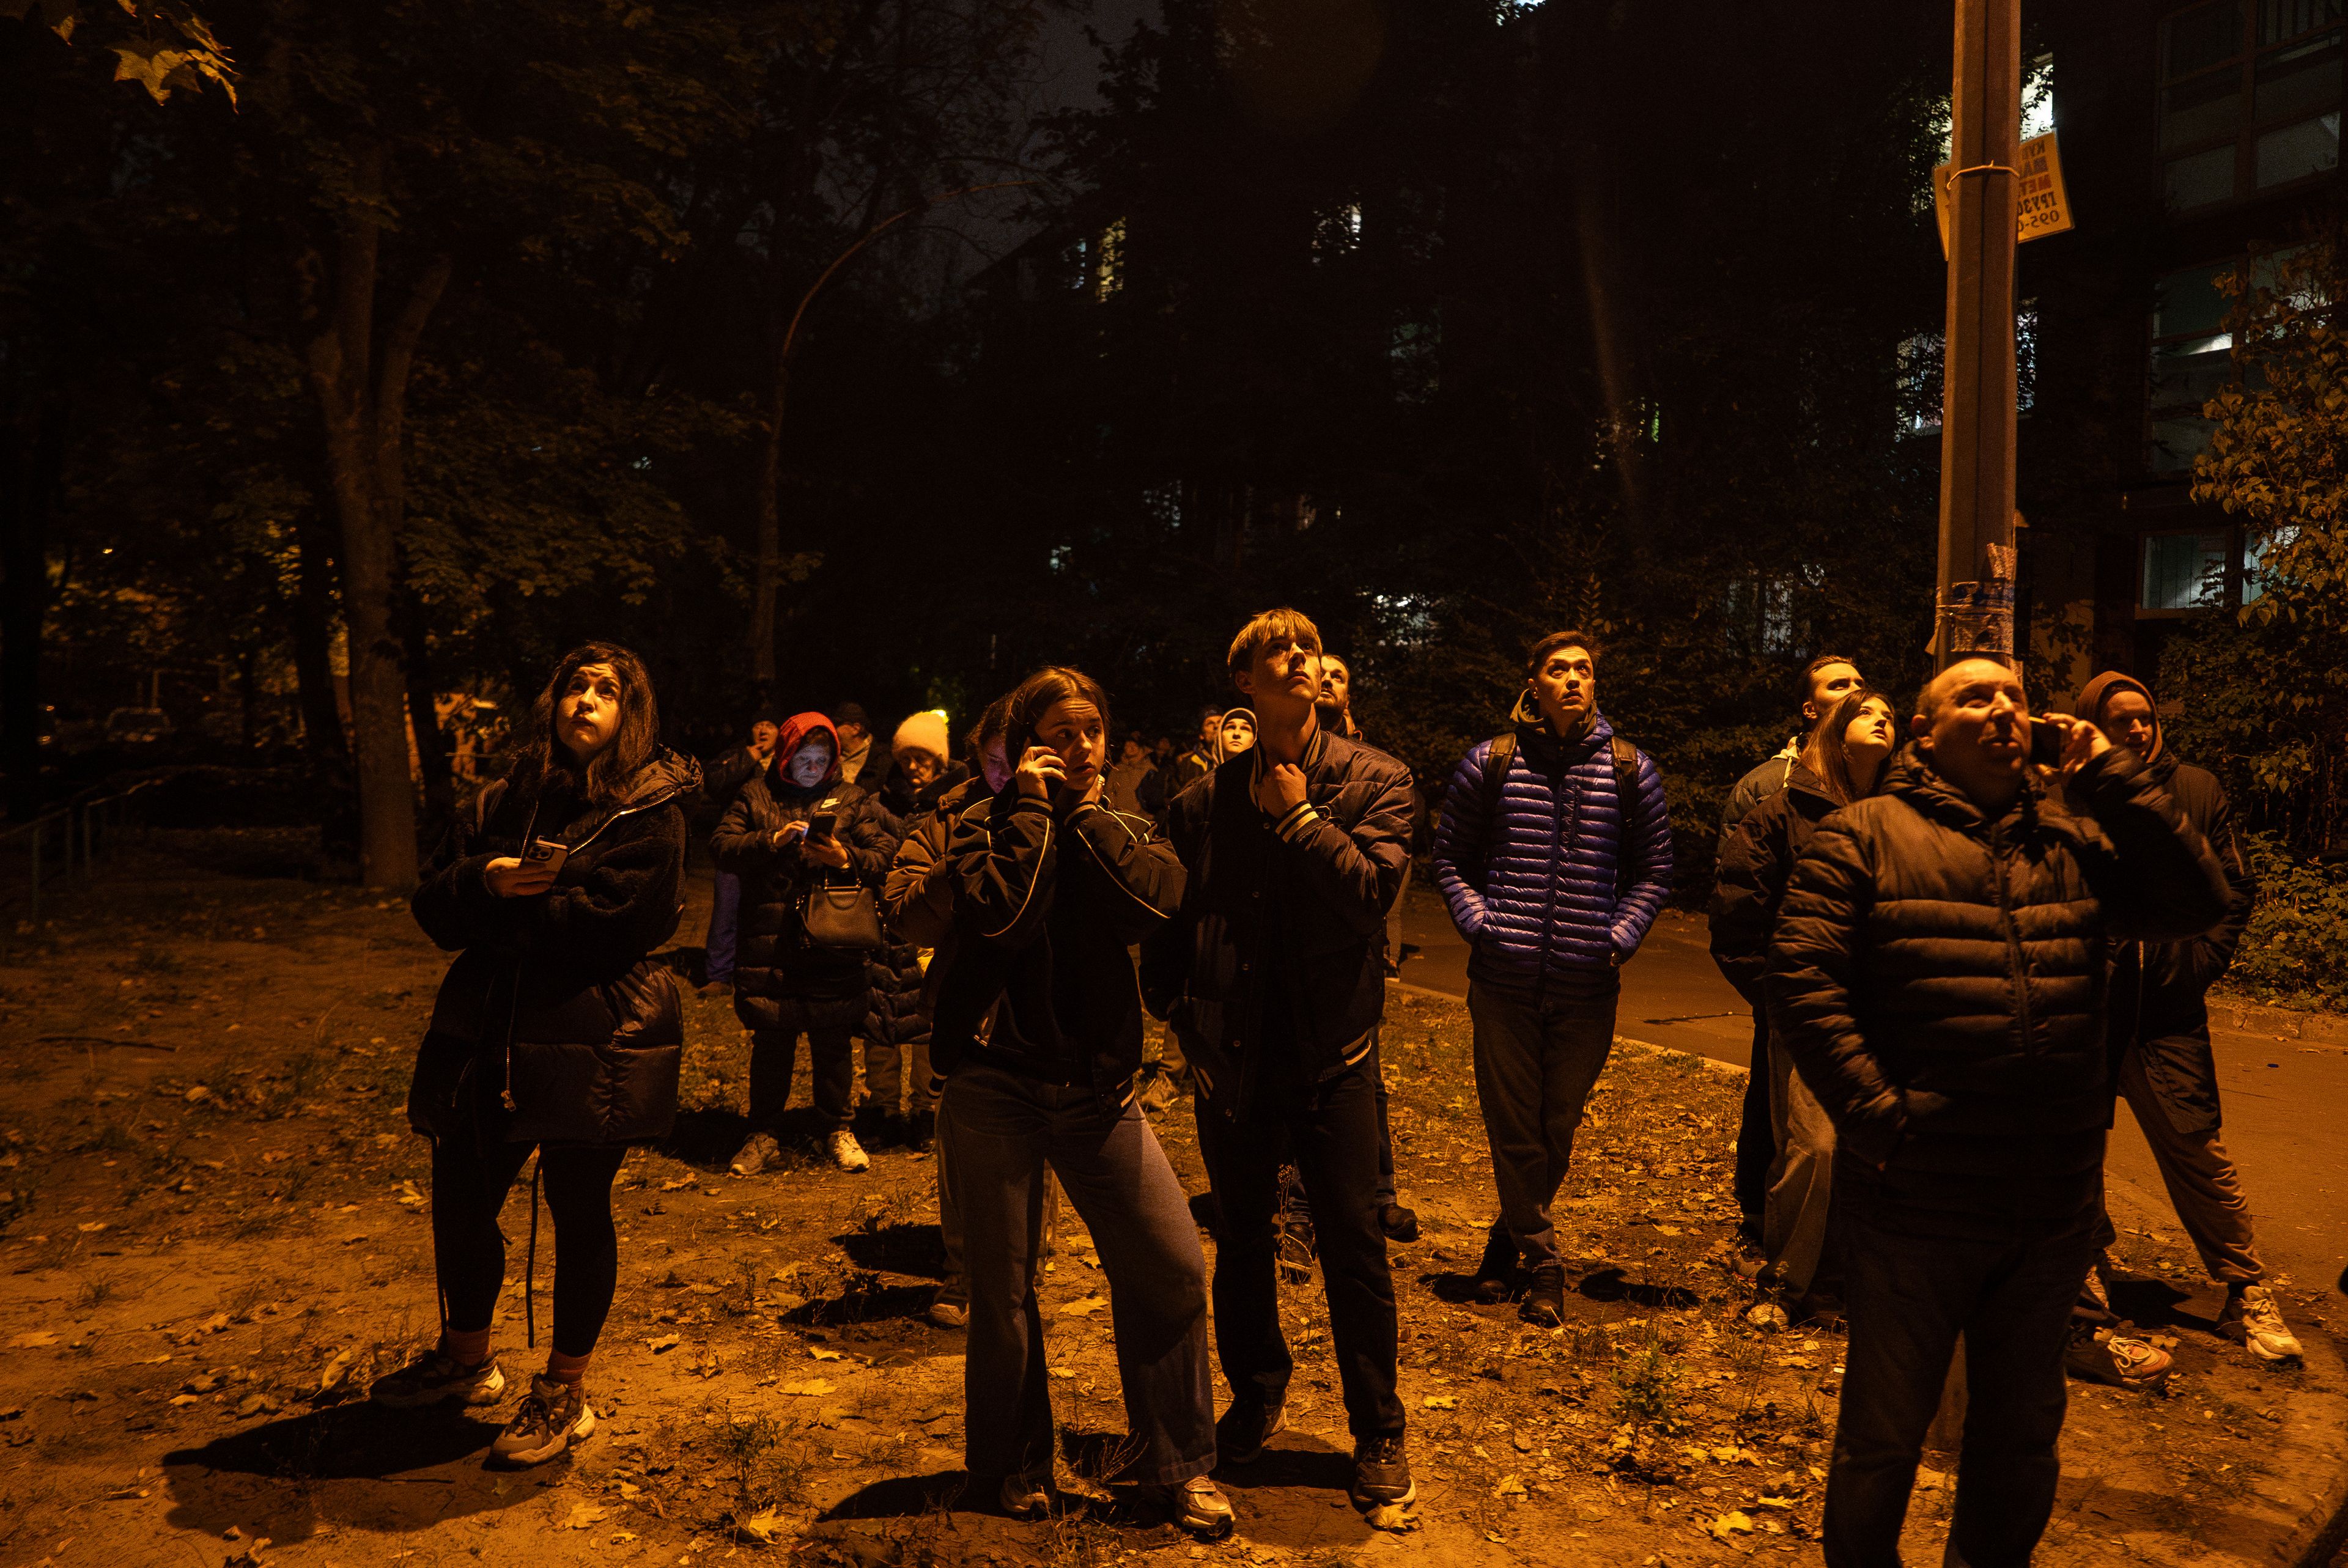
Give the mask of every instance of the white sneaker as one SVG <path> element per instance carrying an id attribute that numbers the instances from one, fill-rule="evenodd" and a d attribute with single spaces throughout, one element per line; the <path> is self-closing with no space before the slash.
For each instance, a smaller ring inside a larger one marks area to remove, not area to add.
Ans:
<path id="1" fill-rule="evenodd" d="M 2260 1360 L 2274 1362 L 2302 1358 L 2302 1345 L 2286 1327 L 2269 1286 L 2250 1284 L 2230 1295 L 2218 1321 L 2219 1335 L 2242 1343 Z"/>
<path id="2" fill-rule="evenodd" d="M 869 1170 L 870 1159 L 851 1132 L 841 1130 L 829 1134 L 829 1148 L 831 1157 L 839 1169 L 851 1173 Z"/>

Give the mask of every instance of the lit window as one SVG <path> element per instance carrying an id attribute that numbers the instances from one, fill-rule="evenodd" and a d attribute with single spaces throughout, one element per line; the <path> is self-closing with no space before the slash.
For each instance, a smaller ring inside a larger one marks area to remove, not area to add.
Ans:
<path id="1" fill-rule="evenodd" d="M 2170 15 L 2161 25 L 2158 139 L 2166 200 L 2180 214 L 2323 174 L 2337 167 L 2339 156 L 2343 0 L 2211 0 Z"/>
<path id="2" fill-rule="evenodd" d="M 2171 273 L 2158 281 L 2153 316 L 2149 391 L 2150 435 L 2147 466 L 2157 473 L 2189 470 L 2196 456 L 2209 447 L 2214 425 L 2200 411 L 2230 376 L 2232 339 L 2227 326 L 2228 302 L 2217 285 L 2218 277 L 2240 263 L 2230 261 Z"/>
<path id="3" fill-rule="evenodd" d="M 2025 66 L 2022 86 L 2022 115 L 2020 135 L 2024 141 L 2052 131 L 2055 127 L 2054 59 L 2051 54 L 2037 56 Z"/>
<path id="4" fill-rule="evenodd" d="M 2246 536 L 2243 551 L 2243 565 L 2240 598 L 2244 605 L 2254 603 L 2263 597 L 2267 582 L 2266 559 L 2275 548 L 2287 546 L 2295 539 L 2298 530 L 2296 525 L 2285 525 L 2271 529 L 2254 532 Z"/>
<path id="5" fill-rule="evenodd" d="M 2147 535 L 2143 540 L 2142 581 L 2139 604 L 2144 610 L 2175 611 L 2210 608 L 2222 603 L 2230 536 L 2220 531 L 2206 533 L 2172 533 Z"/>

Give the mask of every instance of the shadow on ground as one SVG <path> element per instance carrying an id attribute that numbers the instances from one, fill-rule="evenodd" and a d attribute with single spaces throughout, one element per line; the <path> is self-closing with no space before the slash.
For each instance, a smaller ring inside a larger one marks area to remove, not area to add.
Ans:
<path id="1" fill-rule="evenodd" d="M 361 1402 L 310 1411 L 166 1454 L 160 1462 L 173 1502 L 169 1522 L 218 1537 L 231 1526 L 284 1543 L 308 1539 L 321 1524 L 384 1532 L 416 1531 L 442 1519 L 501 1511 L 540 1494 L 539 1488 L 486 1462 L 499 1425 L 442 1409 L 396 1410 Z"/>

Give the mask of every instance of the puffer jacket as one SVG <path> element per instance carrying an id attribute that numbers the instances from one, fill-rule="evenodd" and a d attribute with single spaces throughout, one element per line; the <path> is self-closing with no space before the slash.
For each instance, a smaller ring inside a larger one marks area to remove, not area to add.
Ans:
<path id="1" fill-rule="evenodd" d="M 1762 1006 L 1770 937 L 1792 869 L 1807 847 L 1818 824 L 1838 807 L 1824 784 L 1806 764 L 1793 764 L 1783 788 L 1764 797 L 1726 836 L 1719 856 L 1715 895 L 1709 909 L 1710 951 L 1719 969 L 1749 1004 Z"/>
<path id="2" fill-rule="evenodd" d="M 409 1121 L 427 1135 L 580 1144 L 620 1144 L 664 1137 L 674 1124 L 683 1030 L 674 973 L 648 957 L 675 933 L 680 916 L 685 826 L 682 804 L 699 785 L 697 764 L 664 747 L 631 778 L 614 804 L 581 801 L 566 774 L 516 789 L 500 781 L 484 790 L 469 817 L 455 823 L 426 866 L 410 907 L 422 930 L 442 949 L 458 952 L 440 986 L 411 1086 Z M 487 865 L 540 837 L 571 846 L 551 891 L 530 897 L 499 897 L 487 886 Z"/>
<path id="3" fill-rule="evenodd" d="M 799 737 L 788 733 L 768 769 L 741 786 L 712 838 L 717 866 L 743 878 L 734 1004 L 740 1022 L 754 1030 L 827 1025 L 860 1028 L 865 1020 L 870 989 L 866 952 L 818 947 L 808 938 L 802 908 L 814 887 L 861 883 L 878 892 L 895 845 L 892 820 L 863 789 L 839 782 L 837 771 L 812 790 L 791 784 L 784 769 Z M 837 815 L 835 836 L 846 850 L 850 865 L 844 870 L 823 866 L 805 856 L 799 837 L 778 848 L 773 837 L 781 828 L 827 811 Z"/>
<path id="4" fill-rule="evenodd" d="M 933 1071 L 942 1079 L 970 1061 L 1089 1090 L 1107 1107 L 1129 1101 L 1143 1055 L 1142 1009 L 1128 947 L 1166 925 L 1182 901 L 1183 867 L 1147 819 L 1125 816 L 1096 804 L 1058 804 L 1022 794 L 1015 781 L 961 809 L 952 819 L 946 857 L 953 885 L 954 943 L 938 988 L 932 1050 Z"/>
<path id="5" fill-rule="evenodd" d="M 1499 794 L 1498 821 L 1487 823 L 1485 772 L 1492 743 L 1481 742 L 1463 757 L 1449 783 L 1435 836 L 1434 870 L 1456 927 L 1471 945 L 1470 977 L 1523 988 L 1551 975 L 1606 971 L 1632 957 L 1670 893 L 1673 856 L 1663 784 L 1652 759 L 1641 753 L 1632 801 L 1619 800 L 1610 722 L 1599 712 L 1583 736 L 1562 743 L 1542 723 L 1520 723 Z"/>
<path id="6" fill-rule="evenodd" d="M 1173 800 L 1168 807 L 1168 835 L 1189 876 L 1180 914 L 1143 946 L 1141 982 L 1148 1007 L 1174 1029 L 1215 1111 L 1240 1120 L 1255 1101 L 1263 1072 L 1268 1005 L 1285 1005 L 1300 1079 L 1316 1083 L 1361 1061 L 1384 1014 L 1384 923 L 1406 873 L 1410 824 L 1410 774 L 1403 764 L 1383 753 L 1317 728 L 1303 754 L 1306 802 L 1274 822 L 1255 803 L 1262 747 L 1238 753 Z M 1287 999 L 1266 998 L 1263 977 L 1276 969 L 1284 977 Z"/>
<path id="7" fill-rule="evenodd" d="M 1805 737 L 1798 733 L 1789 739 L 1778 753 L 1749 770 L 1735 783 L 1723 805 L 1721 832 L 1724 847 L 1729 835 L 1756 806 L 1789 784 L 1794 768 L 1803 748 Z"/>
<path id="8" fill-rule="evenodd" d="M 2106 959 L 2116 938 L 2174 939 L 2199 934 L 2224 916 L 2227 886 L 2201 837 L 2130 753 L 2113 748 L 2083 766 L 2069 789 L 2088 815 L 2074 815 L 2029 786 L 1998 819 L 1990 819 L 1911 746 L 1895 761 L 1885 791 L 1820 823 L 1780 905 L 1766 986 L 1770 1027 L 1833 1122 L 1865 1195 L 1894 1204 L 1921 1227 L 1957 1235 L 2065 1226 L 2099 1200 L 2103 1134 L 2110 1106 L 2105 1034 Z"/>

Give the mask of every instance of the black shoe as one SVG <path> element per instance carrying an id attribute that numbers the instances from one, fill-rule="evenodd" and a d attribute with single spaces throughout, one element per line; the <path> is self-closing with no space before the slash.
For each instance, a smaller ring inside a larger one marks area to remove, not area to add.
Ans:
<path id="1" fill-rule="evenodd" d="M 1415 1211 L 1397 1203 L 1389 1203 L 1382 1207 L 1380 1213 L 1380 1225 L 1388 1240 L 1399 1243 L 1415 1243 L 1419 1237 L 1418 1220 Z"/>
<path id="2" fill-rule="evenodd" d="M 1348 1491 L 1356 1507 L 1365 1512 L 1379 1506 L 1408 1507 L 1416 1499 L 1416 1490 L 1409 1468 L 1403 1438 L 1400 1434 L 1360 1440 L 1355 1446 L 1353 1478 Z"/>
<path id="3" fill-rule="evenodd" d="M 907 1133 L 907 1145 L 916 1153 L 928 1153 L 933 1148 L 936 1130 L 936 1113 L 932 1111 L 922 1111 L 911 1118 Z"/>
<path id="4" fill-rule="evenodd" d="M 1540 1327 L 1556 1327 L 1561 1323 L 1563 1316 L 1563 1271 L 1560 1264 L 1546 1263 L 1536 1266 L 1531 1272 L 1529 1286 L 1519 1310 L 1519 1316 L 1524 1321 Z"/>
<path id="5" fill-rule="evenodd" d="M 1284 1395 L 1275 1399 L 1237 1399 L 1216 1422 L 1217 1454 L 1220 1463 L 1248 1465 L 1260 1458 L 1267 1440 L 1285 1429 Z"/>
<path id="6" fill-rule="evenodd" d="M 1495 1226 L 1488 1237 L 1488 1244 L 1474 1277 L 1473 1298 L 1481 1304 L 1496 1305 L 1508 1299 L 1514 1293 L 1519 1253 L 1505 1227 Z"/>

